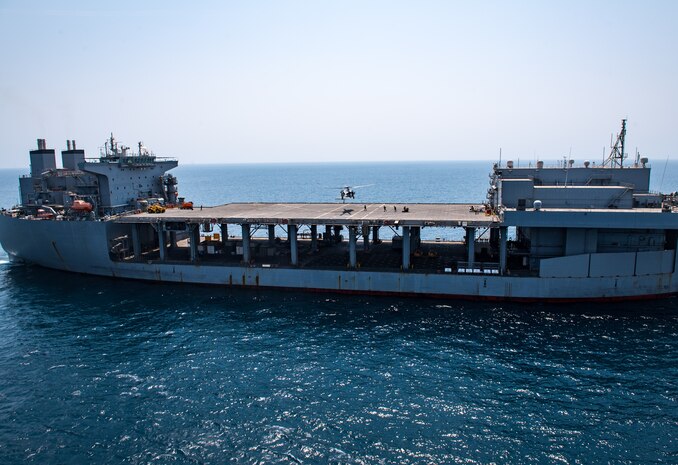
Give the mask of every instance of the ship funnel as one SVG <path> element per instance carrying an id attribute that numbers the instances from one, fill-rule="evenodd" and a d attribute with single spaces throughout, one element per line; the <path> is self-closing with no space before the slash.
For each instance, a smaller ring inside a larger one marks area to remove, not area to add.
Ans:
<path id="1" fill-rule="evenodd" d="M 31 177 L 39 177 L 44 172 L 49 170 L 56 169 L 55 157 L 55 153 L 54 149 L 47 149 L 45 139 L 37 139 L 38 149 L 30 151 L 31 173 Z"/>
<path id="2" fill-rule="evenodd" d="M 85 157 L 84 150 L 77 150 L 75 140 L 67 140 L 67 150 L 62 152 L 62 165 L 64 169 L 74 170 L 78 170 L 80 163 L 85 162 Z"/>

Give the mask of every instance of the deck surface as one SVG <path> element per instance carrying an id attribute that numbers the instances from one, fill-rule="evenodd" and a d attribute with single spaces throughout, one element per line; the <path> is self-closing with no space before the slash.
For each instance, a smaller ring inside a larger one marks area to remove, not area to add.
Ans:
<path id="1" fill-rule="evenodd" d="M 193 210 L 169 209 L 163 214 L 142 213 L 124 216 L 114 220 L 121 223 L 152 223 L 173 221 L 192 223 L 202 223 L 206 222 L 234 224 L 308 224 L 331 225 L 399 225 L 422 226 L 475 226 L 486 227 L 499 222 L 498 216 L 483 213 L 481 204 L 398 204 L 318 203 L 234 203 L 211 207 L 197 207 Z M 471 211 L 471 207 L 479 211 Z M 404 211 L 405 206 L 409 211 Z"/>

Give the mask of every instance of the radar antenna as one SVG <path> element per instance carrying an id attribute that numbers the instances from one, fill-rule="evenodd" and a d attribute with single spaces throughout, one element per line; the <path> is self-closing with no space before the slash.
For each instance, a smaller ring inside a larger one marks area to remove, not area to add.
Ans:
<path id="1" fill-rule="evenodd" d="M 627 119 L 622 119 L 622 127 L 620 132 L 617 136 L 615 143 L 611 147 L 611 152 L 607 158 L 604 162 L 603 166 L 617 167 L 622 168 L 624 159 L 627 155 L 624 153 L 625 141 L 626 129 L 626 125 Z"/>

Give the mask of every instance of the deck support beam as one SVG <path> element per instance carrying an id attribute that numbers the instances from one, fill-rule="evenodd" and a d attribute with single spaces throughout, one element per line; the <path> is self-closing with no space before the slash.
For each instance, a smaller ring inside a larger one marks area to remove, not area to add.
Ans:
<path id="1" fill-rule="evenodd" d="M 221 236 L 221 240 L 222 244 L 226 243 L 228 239 L 228 226 L 225 222 L 220 225 Z"/>
<path id="2" fill-rule="evenodd" d="M 328 244 L 330 244 L 332 241 L 332 226 L 330 225 L 325 225 L 325 230 L 324 241 Z"/>
<path id="3" fill-rule="evenodd" d="M 380 227 L 378 226 L 373 226 L 372 229 L 372 241 L 374 244 L 378 244 L 379 242 L 379 235 Z"/>
<path id="4" fill-rule="evenodd" d="M 357 266 L 356 238 L 357 234 L 356 227 L 354 226 L 349 226 L 349 268 L 356 268 Z"/>
<path id="5" fill-rule="evenodd" d="M 475 265 L 475 239 L 476 227 L 466 227 L 465 229 L 466 231 L 467 255 L 468 268 L 473 269 Z"/>
<path id="6" fill-rule="evenodd" d="M 411 244 L 410 235 L 410 226 L 402 226 L 402 269 L 406 272 L 410 267 Z"/>
<path id="7" fill-rule="evenodd" d="M 297 225 L 289 224 L 288 227 L 288 238 L 290 245 L 290 260 L 292 266 L 298 266 L 298 253 L 297 230 Z"/>
<path id="8" fill-rule="evenodd" d="M 242 233 L 243 263 L 249 264 L 251 259 L 250 242 L 250 224 L 245 223 L 241 225 Z"/>
<path id="9" fill-rule="evenodd" d="M 503 275 L 506 273 L 507 265 L 507 244 L 508 228 L 502 225 L 499 229 L 499 273 Z"/>

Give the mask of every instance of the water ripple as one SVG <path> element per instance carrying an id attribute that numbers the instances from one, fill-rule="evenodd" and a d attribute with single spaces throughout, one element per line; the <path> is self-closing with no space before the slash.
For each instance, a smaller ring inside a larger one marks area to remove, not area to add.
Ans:
<path id="1" fill-rule="evenodd" d="M 280 292 L 234 292 L 211 288 L 126 283 L 124 296 L 114 280 L 68 276 L 29 267 L 4 266 L 0 271 L 0 451 L 4 463 L 299 463 L 536 463 L 641 462 L 672 463 L 678 456 L 678 316 L 673 299 L 641 308 L 638 304 L 586 308 L 480 304 L 438 301 L 315 296 Z"/>

